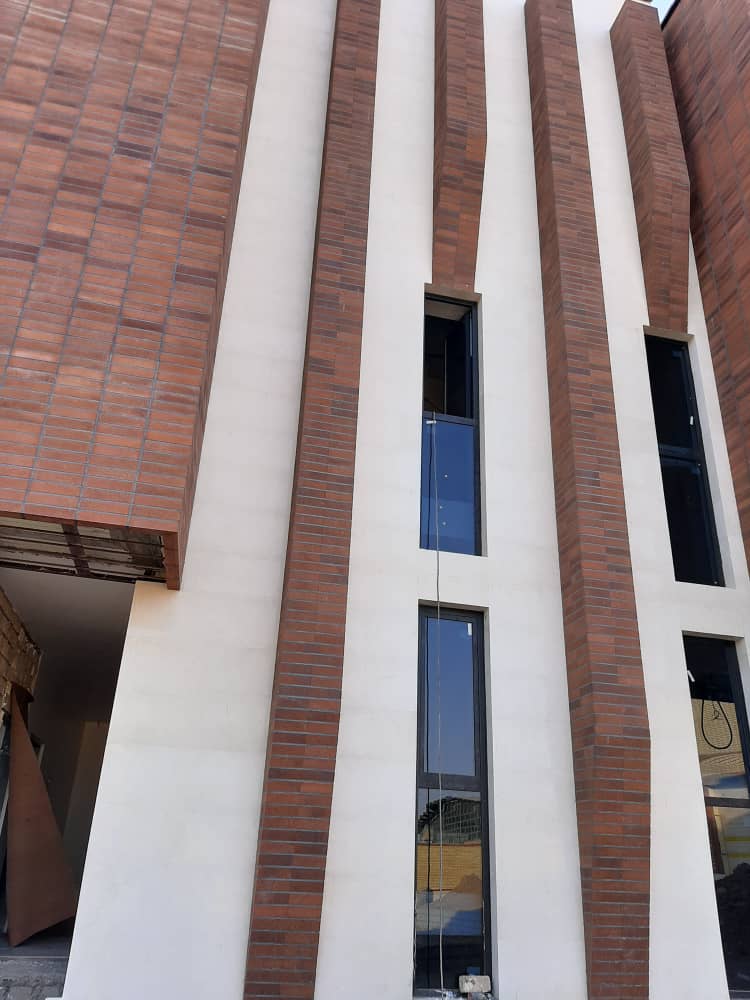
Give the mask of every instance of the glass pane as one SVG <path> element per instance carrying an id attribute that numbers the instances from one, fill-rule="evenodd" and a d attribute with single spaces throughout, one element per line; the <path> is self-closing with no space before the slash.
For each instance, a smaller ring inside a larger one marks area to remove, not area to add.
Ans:
<path id="1" fill-rule="evenodd" d="M 688 381 L 690 368 L 686 345 L 663 339 L 647 337 L 646 342 L 648 364 L 658 443 L 662 445 L 692 449 L 697 441 L 697 427 L 691 426 L 690 419 L 693 410 L 689 395 Z"/>
<path id="2" fill-rule="evenodd" d="M 735 707 L 730 703 L 711 698 L 705 699 L 693 698 L 692 703 L 701 772 L 705 795 L 717 798 L 749 799 L 748 787 Z"/>
<path id="3" fill-rule="evenodd" d="M 439 550 L 471 554 L 477 554 L 477 505 L 475 475 L 475 427 L 471 424 L 458 423 L 425 417 L 423 421 L 422 450 L 421 548 L 436 549 L 439 541 Z"/>
<path id="4" fill-rule="evenodd" d="M 440 967 L 442 950 L 443 983 L 446 989 L 457 989 L 459 975 L 484 973 L 483 922 L 482 818 L 479 792 L 444 792 L 441 798 L 435 790 L 418 789 L 416 834 L 417 848 L 415 919 L 415 988 L 439 988 L 441 984 Z"/>
<path id="5" fill-rule="evenodd" d="M 719 571 L 720 561 L 713 534 L 713 515 L 698 463 L 662 458 L 662 474 L 675 576 L 678 581 L 709 584 L 721 584 Z"/>
<path id="6" fill-rule="evenodd" d="M 700 766 L 706 798 L 706 814 L 720 925 L 729 985 L 733 989 L 750 989 L 750 813 L 747 775 L 743 747 L 746 718 L 743 704 L 736 700 L 742 697 L 734 648 L 731 642 L 715 638 L 686 636 L 684 642 Z M 737 799 L 737 805 L 717 804 L 716 799 Z"/>
<path id="7" fill-rule="evenodd" d="M 735 798 L 745 800 L 750 798 L 739 724 L 730 677 L 727 642 L 719 639 L 686 636 L 684 640 L 698 754 L 705 795 L 715 798 Z"/>
<path id="8" fill-rule="evenodd" d="M 730 989 L 750 989 L 750 899 L 750 809 L 742 808 L 706 806 L 719 919 L 729 985 Z"/>
<path id="9" fill-rule="evenodd" d="M 445 414 L 465 418 L 473 418 L 473 402 L 472 368 L 470 349 L 470 310 L 458 309 L 465 314 L 460 320 L 429 315 L 425 316 L 423 407 L 425 411 Z"/>
<path id="10" fill-rule="evenodd" d="M 470 776 L 476 776 L 475 755 L 474 675 L 472 623 L 453 619 L 426 617 L 422 703 L 424 707 L 423 758 L 425 770 L 430 773 Z"/>

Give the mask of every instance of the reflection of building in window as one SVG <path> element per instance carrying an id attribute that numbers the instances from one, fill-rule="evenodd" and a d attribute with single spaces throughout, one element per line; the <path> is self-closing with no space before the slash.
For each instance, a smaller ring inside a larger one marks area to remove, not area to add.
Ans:
<path id="1" fill-rule="evenodd" d="M 484 623 L 480 614 L 453 610 L 439 613 L 435 608 L 420 609 L 419 722 L 416 827 L 415 921 L 415 965 L 414 984 L 415 990 L 456 989 L 460 974 L 489 974 L 489 911 L 487 894 L 486 737 L 484 727 L 482 635 Z"/>
<path id="2" fill-rule="evenodd" d="M 747 770 L 748 752 L 748 727 L 735 644 L 720 639 L 686 636 L 684 641 L 689 677 L 695 735 L 702 781 L 722 940 L 730 989 L 738 989 L 750 982 L 750 833 L 750 789 Z"/>
<path id="3" fill-rule="evenodd" d="M 468 840 L 481 838 L 481 805 L 479 801 L 447 796 L 442 799 L 442 809 L 433 799 L 417 821 L 418 839 L 428 841 L 435 840 L 441 832 L 443 843 L 463 843 Z"/>

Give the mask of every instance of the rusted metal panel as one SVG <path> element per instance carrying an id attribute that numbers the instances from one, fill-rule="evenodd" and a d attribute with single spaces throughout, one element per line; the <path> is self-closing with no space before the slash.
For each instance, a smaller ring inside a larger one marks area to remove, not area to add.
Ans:
<path id="1" fill-rule="evenodd" d="M 15 690 L 11 697 L 11 739 L 8 818 L 7 885 L 8 938 L 10 945 L 15 946 L 36 933 L 73 916 L 76 910 L 76 896 L 71 869 L 64 852 L 62 840 L 52 809 L 46 787 L 19 704 Z"/>

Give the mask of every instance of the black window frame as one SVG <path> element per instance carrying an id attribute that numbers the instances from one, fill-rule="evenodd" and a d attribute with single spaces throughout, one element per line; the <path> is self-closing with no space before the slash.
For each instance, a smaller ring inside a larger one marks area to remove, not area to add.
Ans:
<path id="1" fill-rule="evenodd" d="M 464 555 L 483 556 L 481 472 L 480 405 L 478 343 L 478 303 L 440 295 L 426 294 L 424 302 L 423 347 L 423 373 L 422 378 L 424 387 L 424 357 L 427 322 L 428 318 L 427 307 L 429 302 L 443 303 L 467 309 L 467 318 L 469 354 L 466 377 L 471 379 L 471 388 L 466 393 L 466 398 L 471 404 L 472 417 L 461 417 L 424 409 L 424 390 L 423 398 L 422 421 L 433 420 L 437 422 L 450 423 L 473 426 L 474 486 L 475 507 L 474 512 L 474 553 L 458 553 Z M 424 544 L 421 525 L 422 518 L 421 503 L 423 491 L 420 483 L 420 548 L 430 552 L 437 549 Z M 444 548 L 440 551 L 453 551 Z M 430 529 L 428 524 L 428 541 Z"/>
<path id="2" fill-rule="evenodd" d="M 670 542 L 675 578 L 678 582 L 695 583 L 706 586 L 725 587 L 721 550 L 716 525 L 716 518 L 707 469 L 703 439 L 688 344 L 686 341 L 647 333 L 645 337 L 650 388 L 655 417 L 656 411 L 651 365 L 648 359 L 648 344 L 652 342 L 668 345 L 673 352 L 679 352 L 684 388 L 690 419 L 690 445 L 686 447 L 666 444 L 659 440 L 658 425 L 656 429 L 659 456 L 662 475 L 665 467 L 681 467 L 694 471 L 698 478 L 698 487 L 702 500 L 702 520 L 708 551 L 708 561 L 712 580 L 691 580 L 678 576 L 677 561 L 670 527 Z M 662 483 L 666 507 L 669 522 L 669 510 L 666 500 L 666 489 Z"/>
<path id="3" fill-rule="evenodd" d="M 482 869 L 482 927 L 484 967 L 481 974 L 492 977 L 492 926 L 489 842 L 488 749 L 487 738 L 485 652 L 484 636 L 485 613 L 468 609 L 446 608 L 420 603 L 418 617 L 417 756 L 416 765 L 414 900 L 417 892 L 417 867 L 416 848 L 417 840 L 418 798 L 420 789 L 447 792 L 473 792 L 478 794 L 481 807 Z M 472 625 L 473 685 L 474 699 L 474 744 L 475 776 L 431 773 L 425 769 L 424 739 L 426 716 L 425 680 L 427 665 L 427 622 L 435 619 L 465 622 Z M 422 998 L 443 997 L 439 988 L 418 988 L 413 986 L 413 996 Z M 416 943 L 416 924 L 413 930 Z"/>

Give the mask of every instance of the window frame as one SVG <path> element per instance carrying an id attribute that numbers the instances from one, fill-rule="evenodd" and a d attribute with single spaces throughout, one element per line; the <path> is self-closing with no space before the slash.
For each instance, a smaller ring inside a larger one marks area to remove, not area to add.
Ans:
<path id="1" fill-rule="evenodd" d="M 706 464 L 705 450 L 688 342 L 646 332 L 645 340 L 647 368 L 657 442 L 665 510 L 669 521 L 669 511 L 663 479 L 664 466 L 693 467 L 697 473 L 699 490 L 703 501 L 701 518 L 708 551 L 708 561 L 712 581 L 685 580 L 678 577 L 675 554 L 670 530 L 669 537 L 675 581 L 706 586 L 726 587 L 722 556 L 716 524 L 716 516 Z M 659 433 L 656 424 L 656 407 L 651 379 L 651 366 L 649 362 L 649 341 L 669 346 L 672 351 L 678 351 L 688 409 L 693 422 L 690 426 L 692 443 L 687 447 L 664 444 L 659 440 Z"/>
<path id="2" fill-rule="evenodd" d="M 482 928 L 484 968 L 482 974 L 492 977 L 492 931 L 489 820 L 488 754 L 486 700 L 485 615 L 479 611 L 457 608 L 445 608 L 430 604 L 419 604 L 418 616 L 417 737 L 414 844 L 415 849 L 413 897 L 416 903 L 417 881 L 417 835 L 418 799 L 420 788 L 438 792 L 441 785 L 443 795 L 452 791 L 478 793 L 481 809 L 482 865 Z M 473 692 L 474 696 L 474 744 L 475 776 L 443 774 L 439 780 L 437 773 L 424 770 L 424 736 L 426 721 L 425 679 L 427 664 L 427 646 L 426 639 L 428 620 L 443 620 L 472 623 Z M 443 996 L 439 988 L 415 988 L 412 981 L 412 991 L 415 998 L 431 998 Z M 416 924 L 412 930 L 416 947 Z"/>
<path id="3" fill-rule="evenodd" d="M 482 517 L 483 504 L 482 500 L 481 459 L 478 329 L 478 302 L 439 295 L 425 294 L 422 351 L 422 425 L 427 420 L 473 426 L 474 490 L 474 553 L 456 553 L 460 555 L 483 556 Z M 460 417 L 424 409 L 424 381 L 426 324 L 428 319 L 427 307 L 430 302 L 443 303 L 467 309 L 467 318 L 469 356 L 466 375 L 471 378 L 471 392 L 466 392 L 466 398 L 471 401 L 472 418 Z M 420 548 L 426 551 L 437 551 L 423 544 L 422 529 L 422 486 L 420 482 Z M 429 541 L 430 525 L 427 526 L 427 538 Z M 420 457 L 420 464 L 424 461 L 423 453 Z M 443 548 L 439 551 L 454 551 Z"/>

